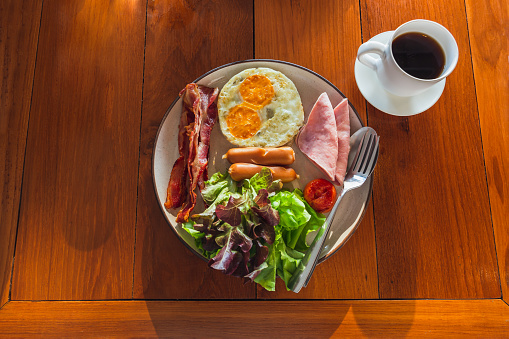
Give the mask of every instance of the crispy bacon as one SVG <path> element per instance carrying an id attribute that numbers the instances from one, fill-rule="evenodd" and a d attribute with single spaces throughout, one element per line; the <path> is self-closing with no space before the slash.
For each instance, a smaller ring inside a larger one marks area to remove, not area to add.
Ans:
<path id="1" fill-rule="evenodd" d="M 186 200 L 187 192 L 187 162 L 189 151 L 189 131 L 194 124 L 194 118 L 195 114 L 192 107 L 198 105 L 199 99 L 197 91 L 191 90 L 183 99 L 184 103 L 179 124 L 178 142 L 179 152 L 179 157 L 175 162 L 173 166 L 167 191 L 167 198 L 164 205 L 168 209 L 181 207 Z M 187 87 L 178 94 L 182 96 Z"/>
<path id="2" fill-rule="evenodd" d="M 186 188 L 187 166 L 185 166 L 185 159 L 182 154 L 175 162 L 172 169 L 167 191 L 167 197 L 164 205 L 166 209 L 176 208 L 180 206 L 184 203 L 186 194 Z"/>
<path id="3" fill-rule="evenodd" d="M 213 127 L 217 119 L 217 105 L 213 101 L 208 108 L 207 115 L 203 120 L 200 132 L 200 140 L 198 145 L 197 154 L 195 160 L 193 164 L 193 168 L 196 172 L 196 178 L 199 189 L 203 189 L 204 185 L 204 181 L 208 180 L 207 175 L 208 156 L 209 152 L 210 139 L 210 135 Z"/>
<path id="4" fill-rule="evenodd" d="M 214 102 L 218 94 L 218 88 L 210 88 L 192 83 L 187 85 L 179 94 L 183 99 L 183 110 L 179 126 L 179 156 L 173 167 L 168 188 L 167 200 L 165 204 L 166 208 L 174 208 L 181 207 L 176 219 L 177 223 L 187 221 L 190 213 L 196 204 L 196 187 L 203 188 L 203 183 L 207 178 L 208 157 L 211 131 L 217 119 L 217 107 Z"/>

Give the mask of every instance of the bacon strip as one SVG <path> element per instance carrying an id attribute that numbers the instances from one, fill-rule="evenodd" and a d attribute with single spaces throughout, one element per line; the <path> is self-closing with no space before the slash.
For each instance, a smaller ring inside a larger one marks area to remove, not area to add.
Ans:
<path id="1" fill-rule="evenodd" d="M 179 94 L 183 99 L 183 110 L 179 127 L 179 157 L 173 167 L 168 188 L 167 200 L 165 204 L 166 208 L 175 208 L 181 206 L 181 209 L 177 215 L 176 222 L 182 222 L 187 221 L 190 213 L 196 204 L 196 193 L 194 192 L 197 186 L 201 189 L 203 188 L 203 183 L 207 178 L 207 173 L 208 157 L 211 131 L 217 119 L 217 107 L 214 102 L 218 94 L 218 88 L 210 88 L 192 83 L 187 85 Z M 184 120 L 187 124 L 183 125 Z"/>
<path id="2" fill-rule="evenodd" d="M 208 110 L 207 119 L 204 120 L 200 134 L 200 142 L 198 146 L 197 157 L 197 166 L 199 166 L 200 171 L 197 176 L 198 186 L 200 190 L 204 188 L 204 181 L 208 180 L 207 168 L 208 162 L 208 158 L 210 142 L 210 136 L 214 125 L 217 119 L 218 112 L 216 103 L 213 101 Z"/>
<path id="3" fill-rule="evenodd" d="M 219 90 L 202 86 L 200 87 L 201 101 L 201 112 L 199 128 L 199 137 L 196 144 L 196 152 L 191 166 L 192 168 L 192 182 L 196 182 L 201 190 L 203 187 L 203 181 L 207 180 L 205 171 L 208 164 L 208 156 L 210 141 L 210 135 L 217 118 L 217 106 L 214 102 L 218 95 L 218 91 Z"/>
<path id="4" fill-rule="evenodd" d="M 187 162 L 189 151 L 189 146 L 188 137 L 189 131 L 194 121 L 194 116 L 195 114 L 193 108 L 198 104 L 199 100 L 198 93 L 191 88 L 187 92 L 188 86 L 178 94 L 182 97 L 186 91 L 186 94 L 183 99 L 184 102 L 181 116 L 179 124 L 178 144 L 179 150 L 179 157 L 175 162 L 173 166 L 167 191 L 167 196 L 165 204 L 166 209 L 177 208 L 183 205 L 186 199 L 187 193 Z"/>

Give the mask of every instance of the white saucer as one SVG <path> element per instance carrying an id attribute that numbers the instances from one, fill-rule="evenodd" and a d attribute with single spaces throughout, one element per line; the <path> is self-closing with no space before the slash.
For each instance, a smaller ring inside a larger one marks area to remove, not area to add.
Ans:
<path id="1" fill-rule="evenodd" d="M 437 102 L 444 90 L 446 78 L 431 87 L 423 93 L 409 97 L 403 97 L 397 96 L 385 90 L 380 83 L 374 71 L 361 63 L 356 58 L 355 67 L 355 76 L 358 87 L 360 91 L 367 101 L 376 108 L 386 113 L 397 116 L 408 116 L 417 114 L 427 110 Z M 391 37 L 394 31 L 382 32 L 369 40 L 383 43 L 387 43 Z M 368 54 L 375 57 L 375 54 Z"/>

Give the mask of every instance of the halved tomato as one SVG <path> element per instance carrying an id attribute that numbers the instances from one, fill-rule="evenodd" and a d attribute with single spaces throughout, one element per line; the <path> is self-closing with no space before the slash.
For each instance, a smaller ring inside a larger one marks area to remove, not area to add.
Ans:
<path id="1" fill-rule="evenodd" d="M 305 187 L 303 194 L 304 194 L 304 198 L 314 210 L 320 213 L 325 213 L 330 212 L 335 202 L 336 198 L 336 190 L 334 185 L 330 182 L 324 179 L 320 179 L 311 180 Z"/>

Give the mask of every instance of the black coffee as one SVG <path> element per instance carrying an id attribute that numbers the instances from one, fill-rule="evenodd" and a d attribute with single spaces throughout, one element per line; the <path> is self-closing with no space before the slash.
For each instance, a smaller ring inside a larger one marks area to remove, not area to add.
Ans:
<path id="1" fill-rule="evenodd" d="M 445 54 L 442 48 L 438 42 L 432 38 L 421 33 L 411 32 L 400 35 L 392 41 L 392 52 L 395 59 L 399 66 L 407 73 L 415 77 L 422 79 L 433 79 L 439 77 L 443 70 L 445 65 Z"/>

